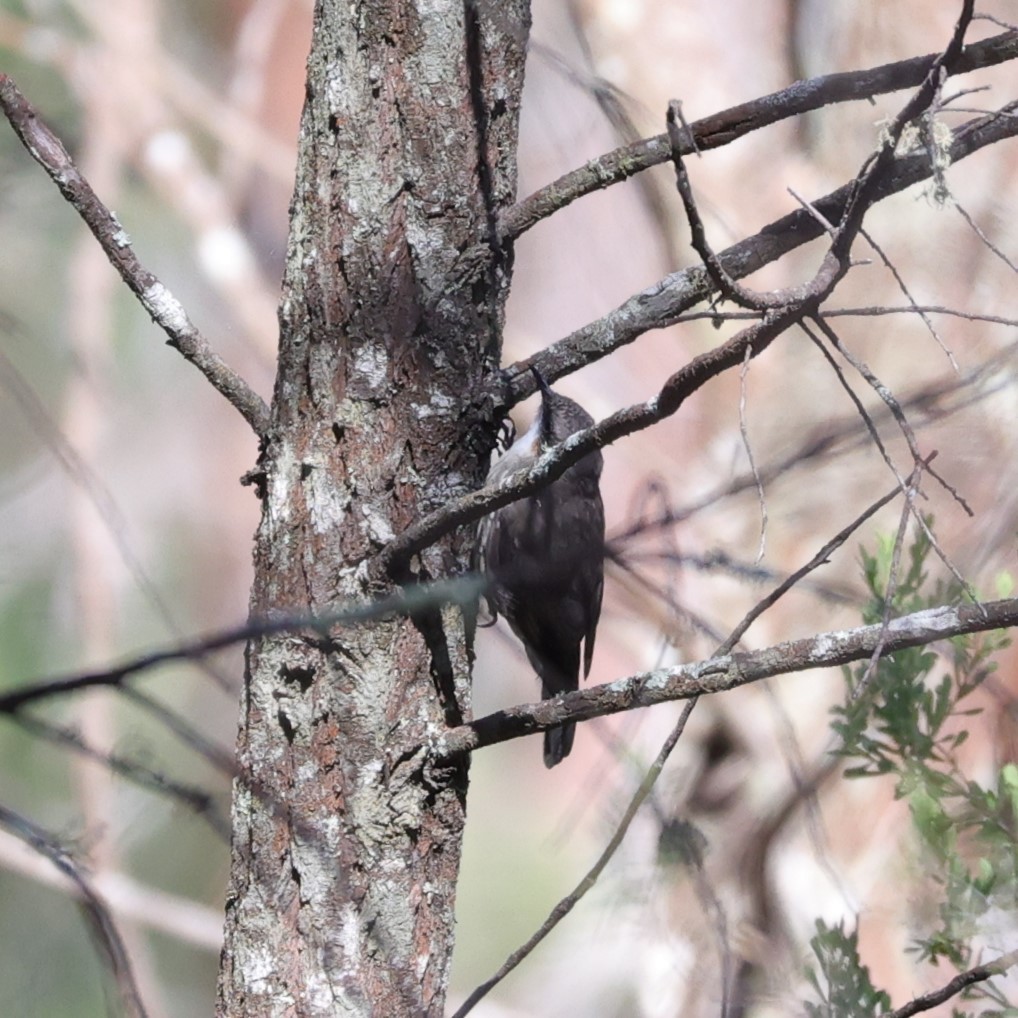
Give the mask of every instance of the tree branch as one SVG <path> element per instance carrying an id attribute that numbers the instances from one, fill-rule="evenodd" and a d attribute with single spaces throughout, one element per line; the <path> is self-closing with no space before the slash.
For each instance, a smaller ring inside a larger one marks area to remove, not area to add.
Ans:
<path id="1" fill-rule="evenodd" d="M 696 304 L 709 300 L 716 291 L 704 266 L 699 264 L 673 273 L 622 303 L 613 311 L 549 346 L 533 356 L 507 367 L 509 406 L 525 398 L 535 390 L 529 368 L 535 365 L 549 382 L 594 363 L 649 331 L 673 325 Z M 830 223 L 840 223 L 854 189 L 854 180 L 812 203 L 812 209 L 798 209 L 764 227 L 760 232 L 731 246 L 717 256 L 727 276 L 739 280 L 824 234 L 824 227 L 812 210 L 816 210 Z M 995 112 L 966 123 L 954 132 L 950 152 L 950 161 L 955 164 L 984 147 L 1018 135 L 1018 101 Z M 869 198 L 871 205 L 931 177 L 932 171 L 926 152 L 895 158 Z"/>
<path id="2" fill-rule="evenodd" d="M 305 614 L 282 614 L 268 618 L 253 618 L 246 624 L 137 656 L 111 667 L 26 684 L 0 696 L 0 715 L 17 715 L 29 704 L 97 687 L 120 688 L 128 678 L 166 664 L 181 661 L 199 661 L 224 648 L 257 639 L 288 632 L 305 632 L 310 638 L 327 639 L 332 629 L 397 614 L 410 614 L 433 607 L 450 604 L 468 605 L 476 603 L 487 582 L 479 577 L 464 576 L 457 579 L 409 587 L 388 597 L 316 616 Z"/>
<path id="3" fill-rule="evenodd" d="M 46 171 L 67 201 L 75 208 L 95 237 L 110 262 L 155 321 L 168 336 L 168 343 L 199 369 L 211 383 L 242 415 L 260 438 L 267 432 L 270 420 L 269 408 L 258 394 L 224 362 L 193 323 L 180 303 L 158 278 L 142 266 L 134 252 L 127 234 L 113 213 L 107 209 L 81 174 L 58 137 L 38 119 L 37 113 L 9 76 L 0 73 L 0 107 L 26 149 Z"/>
<path id="4" fill-rule="evenodd" d="M 985 981 L 1003 973 L 1018 963 L 1018 951 L 1012 951 L 991 962 L 974 967 L 959 974 L 944 986 L 939 989 L 915 998 L 903 1006 L 888 1013 L 886 1018 L 909 1018 L 918 1013 L 929 1010 L 950 999 L 976 983 Z"/>
<path id="5" fill-rule="evenodd" d="M 639 809 L 650 793 L 658 777 L 684 731 L 686 723 L 695 703 L 688 703 L 679 721 L 665 742 L 627 807 L 610 840 L 595 862 L 572 891 L 557 903 L 539 929 L 519 948 L 512 953 L 495 974 L 474 989 L 452 1018 L 464 1018 L 486 994 L 533 952 L 536 948 L 571 911 L 593 886 L 619 847 Z"/>
<path id="6" fill-rule="evenodd" d="M 686 665 L 640 673 L 627 678 L 546 700 L 499 711 L 436 736 L 431 747 L 435 755 L 445 758 L 561 725 L 639 708 L 729 690 L 759 680 L 788 673 L 842 665 L 870 657 L 883 635 L 883 657 L 904 649 L 963 634 L 1011 627 L 1018 624 L 1018 598 L 991 602 L 937 607 L 890 620 L 885 632 L 881 623 L 846 630 L 829 632 L 751 652 L 741 652 Z"/>
<path id="7" fill-rule="evenodd" d="M 753 358 L 765 350 L 773 340 L 804 315 L 826 294 L 821 292 L 836 281 L 830 273 L 818 274 L 818 296 L 805 295 L 802 303 L 774 312 L 721 345 L 695 358 L 669 378 L 654 398 L 619 411 L 592 427 L 576 433 L 538 458 L 533 467 L 517 471 L 496 486 L 482 488 L 459 498 L 411 525 L 383 549 L 375 563 L 380 573 L 390 572 L 456 527 L 473 522 L 490 512 L 543 488 L 563 474 L 567 468 L 590 453 L 611 444 L 621 438 L 652 426 L 677 412 L 687 397 L 712 378 L 743 361 L 749 351 Z"/>
<path id="8" fill-rule="evenodd" d="M 864 70 L 826 75 L 795 83 L 785 89 L 706 117 L 690 125 L 696 151 L 720 147 L 759 129 L 830 104 L 857 101 L 919 85 L 940 55 L 931 54 Z M 514 239 L 539 222 L 583 196 L 617 183 L 672 158 L 667 133 L 615 149 L 568 173 L 507 210 L 499 222 L 502 241 Z M 1010 31 L 969 45 L 947 66 L 950 74 L 960 74 L 1004 63 L 1018 57 L 1018 32 Z M 689 140 L 683 145 L 683 154 L 692 154 L 694 146 Z"/>
<path id="9" fill-rule="evenodd" d="M 80 907 L 117 988 L 124 1014 L 130 1018 L 145 1018 L 146 1012 L 138 990 L 124 944 L 106 905 L 85 876 L 82 867 L 56 838 L 16 812 L 0 804 L 0 825 L 52 863 L 73 885 L 78 895 Z"/>

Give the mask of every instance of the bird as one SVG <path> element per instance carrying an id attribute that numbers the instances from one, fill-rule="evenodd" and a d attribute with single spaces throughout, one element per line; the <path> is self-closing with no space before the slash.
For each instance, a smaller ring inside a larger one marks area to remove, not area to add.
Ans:
<path id="1" fill-rule="evenodd" d="M 599 450 L 590 453 L 541 490 L 498 509 L 482 519 L 478 535 L 479 564 L 489 583 L 486 599 L 493 618 L 501 613 L 520 642 L 541 683 L 543 700 L 579 688 L 581 653 L 584 679 L 589 674 L 602 602 L 605 519 L 600 487 L 603 458 Z M 515 472 L 532 465 L 544 452 L 594 423 L 592 416 L 575 401 L 553 391 L 536 368 L 531 369 L 541 393 L 541 405 L 531 425 L 489 469 L 486 485 L 496 485 Z M 565 723 L 544 733 L 544 762 L 548 769 L 560 763 L 572 748 L 576 723 Z"/>

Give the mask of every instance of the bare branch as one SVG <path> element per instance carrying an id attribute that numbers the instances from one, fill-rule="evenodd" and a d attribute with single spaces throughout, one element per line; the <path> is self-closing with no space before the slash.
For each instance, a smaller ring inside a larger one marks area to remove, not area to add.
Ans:
<path id="1" fill-rule="evenodd" d="M 141 655 L 109 668 L 30 683 L 0 696 L 0 714 L 16 714 L 29 704 L 95 687 L 119 688 L 127 678 L 165 664 L 180 661 L 198 661 L 223 648 L 263 637 L 286 632 L 305 633 L 311 638 L 326 639 L 332 628 L 384 617 L 391 614 L 415 612 L 435 605 L 452 604 L 469 605 L 474 603 L 484 589 L 485 580 L 467 576 L 453 580 L 407 588 L 389 597 L 318 616 L 281 614 L 269 619 L 253 619 L 246 624 L 211 635 L 176 644 L 171 647 Z"/>
<path id="2" fill-rule="evenodd" d="M 733 689 L 771 676 L 842 665 L 871 657 L 884 627 L 875 624 L 848 630 L 827 632 L 752 652 L 734 653 L 692 664 L 653 670 L 537 703 L 525 704 L 491 714 L 436 736 L 431 749 L 440 757 L 450 757 L 573 721 L 577 721 Z M 906 648 L 927 644 L 957 635 L 1011 627 L 1018 624 L 1018 598 L 991 602 L 937 607 L 892 619 L 886 630 L 883 651 L 885 656 Z"/>
<path id="3" fill-rule="evenodd" d="M 0 73 L 0 107 L 26 149 L 46 171 L 64 196 L 86 223 L 114 267 L 154 320 L 168 336 L 168 343 L 199 369 L 211 383 L 241 414 L 259 436 L 265 435 L 269 425 L 269 409 L 259 395 L 223 361 L 188 317 L 182 305 L 162 283 L 138 261 L 126 233 L 114 214 L 107 209 L 78 170 L 59 138 L 39 120 L 35 110 L 8 75 Z"/>
<path id="4" fill-rule="evenodd" d="M 976 322 L 982 322 L 1010 327 L 1018 327 L 1018 319 L 975 312 L 969 312 L 940 305 L 911 305 L 906 307 L 882 306 L 873 306 L 850 308 L 824 309 L 821 313 L 822 317 L 875 317 L 898 314 L 938 314 Z"/>
<path id="5" fill-rule="evenodd" d="M 794 83 L 787 88 L 696 121 L 691 126 L 691 139 L 683 146 L 683 154 L 720 147 L 761 128 L 831 104 L 859 100 L 920 85 L 939 56 L 930 54 L 865 70 L 832 74 Z M 667 134 L 661 134 L 614 150 L 557 179 L 503 214 L 500 225 L 502 240 L 514 239 L 541 220 L 581 197 L 624 180 L 672 158 Z M 968 46 L 947 66 L 950 74 L 960 74 L 1010 61 L 1018 57 L 1018 32 L 1012 30 Z"/>
<path id="6" fill-rule="evenodd" d="M 90 744 L 74 729 L 51 723 L 30 712 L 19 712 L 14 721 L 28 733 L 68 749 L 107 768 L 119 776 L 152 793 L 165 796 L 173 801 L 190 809 L 205 821 L 224 842 L 228 842 L 230 835 L 229 819 L 218 807 L 212 793 L 202 788 L 178 782 L 138 759 L 131 759 L 119 753 L 101 751 Z"/>
<path id="7" fill-rule="evenodd" d="M 640 807 L 650 793 L 659 775 L 685 728 L 685 724 L 695 705 L 695 698 L 687 704 L 679 720 L 634 795 L 610 840 L 594 864 L 571 893 L 559 901 L 542 925 L 527 942 L 514 952 L 493 976 L 477 987 L 452 1017 L 463 1018 L 496 985 L 526 958 L 547 936 L 593 886 L 621 843 Z"/>
<path id="8" fill-rule="evenodd" d="M 185 639 L 169 605 L 126 537 L 128 529 L 124 515 L 115 497 L 50 415 L 32 386 L 6 354 L 0 349 L 0 384 L 20 407 L 30 426 L 35 430 L 64 471 L 94 508 L 97 516 L 136 586 L 162 620 L 172 638 Z M 231 688 L 226 678 L 210 667 L 205 669 L 209 677 L 223 689 Z"/>
<path id="9" fill-rule="evenodd" d="M 708 273 L 713 284 L 724 299 L 733 301 L 741 307 L 762 312 L 786 302 L 782 300 L 780 294 L 763 295 L 743 287 L 734 279 L 729 276 L 707 240 L 705 228 L 694 199 L 692 188 L 682 157 L 683 144 L 692 144 L 691 137 L 682 130 L 681 104 L 673 99 L 669 104 L 666 118 L 667 132 L 676 179 L 676 186 L 683 204 L 690 230 L 692 245 Z"/>
<path id="10" fill-rule="evenodd" d="M 977 966 L 959 974 L 939 989 L 915 998 L 907 1004 L 887 1014 L 887 1018 L 911 1018 L 911 1016 L 933 1008 L 957 995 L 970 986 L 1002 974 L 1018 963 L 1018 951 L 1012 951 L 991 962 Z"/>
<path id="11" fill-rule="evenodd" d="M 603 317 L 579 329 L 536 354 L 506 368 L 510 406 L 535 391 L 529 368 L 535 365 L 550 382 L 608 356 L 617 349 L 635 341 L 646 332 L 675 324 L 695 305 L 710 298 L 715 291 L 705 267 L 698 265 L 673 273 L 629 299 Z M 718 258 L 728 276 L 735 279 L 742 278 L 826 233 L 822 221 L 840 223 L 853 192 L 854 180 L 812 203 L 812 209 L 799 209 L 769 224 L 758 233 L 720 252 Z M 957 163 L 982 148 L 1018 134 L 1017 101 L 956 129 L 950 149 L 951 163 Z M 930 177 L 932 172 L 926 152 L 894 158 L 867 198 L 871 205 Z"/>
<path id="12" fill-rule="evenodd" d="M 78 893 L 82 912 L 115 982 L 124 1012 L 130 1018 L 145 1018 L 146 1012 L 138 991 L 124 944 L 105 903 L 92 887 L 81 866 L 56 838 L 24 817 L 0 804 L 0 825 L 47 859 L 72 882 Z"/>

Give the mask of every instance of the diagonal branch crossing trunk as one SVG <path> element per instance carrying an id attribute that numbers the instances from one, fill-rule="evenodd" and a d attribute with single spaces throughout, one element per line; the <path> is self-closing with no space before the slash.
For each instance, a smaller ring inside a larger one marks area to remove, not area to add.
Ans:
<path id="1" fill-rule="evenodd" d="M 281 612 L 319 613 L 466 568 L 470 539 L 464 533 L 443 539 L 396 575 L 381 575 L 373 564 L 381 547 L 418 517 L 482 483 L 493 431 L 485 398 L 499 355 L 510 263 L 493 236 L 496 215 L 514 199 L 518 115 L 529 14 L 526 0 L 475 5 L 475 0 L 317 0 L 280 317 L 279 363 L 269 432 L 255 479 L 264 509 L 256 540 L 252 613 L 259 618 Z M 467 779 L 465 766 L 435 768 L 418 746 L 469 713 L 471 637 L 467 615 L 448 606 L 332 632 L 263 637 L 250 644 L 239 734 L 232 865 L 218 1003 L 220 1015 L 441 1015 L 445 1000 Z"/>

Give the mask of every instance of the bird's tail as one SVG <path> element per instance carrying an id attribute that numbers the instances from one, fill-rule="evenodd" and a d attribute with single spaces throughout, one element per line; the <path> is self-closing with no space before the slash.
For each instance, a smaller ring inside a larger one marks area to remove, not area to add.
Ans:
<path id="1" fill-rule="evenodd" d="M 545 645 L 543 654 L 536 653 L 532 647 L 527 647 L 528 656 L 541 680 L 541 693 L 543 700 L 577 689 L 579 684 L 580 652 L 579 642 L 556 646 L 550 642 Z M 544 738 L 544 762 L 549 769 L 561 762 L 569 753 L 573 745 L 576 723 L 567 723 L 552 729 L 546 730 Z"/>
<path id="2" fill-rule="evenodd" d="M 547 730 L 544 735 L 544 762 L 546 767 L 550 768 L 561 762 L 570 752 L 573 744 L 575 732 L 575 723 L 569 723 L 559 727 Z"/>

